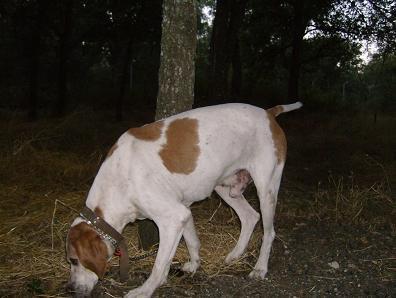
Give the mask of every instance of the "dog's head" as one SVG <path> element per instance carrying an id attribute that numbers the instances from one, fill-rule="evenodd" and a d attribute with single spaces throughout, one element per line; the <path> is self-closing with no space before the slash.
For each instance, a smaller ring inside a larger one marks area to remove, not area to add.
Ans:
<path id="1" fill-rule="evenodd" d="M 81 222 L 73 226 L 72 226 L 68 234 L 66 244 L 67 259 L 71 267 L 70 280 L 69 278 L 68 289 L 72 291 L 77 296 L 90 296 L 91 292 L 96 284 L 104 275 L 107 269 L 107 263 L 109 254 L 109 250 L 106 244 L 95 230 L 85 222 Z"/>

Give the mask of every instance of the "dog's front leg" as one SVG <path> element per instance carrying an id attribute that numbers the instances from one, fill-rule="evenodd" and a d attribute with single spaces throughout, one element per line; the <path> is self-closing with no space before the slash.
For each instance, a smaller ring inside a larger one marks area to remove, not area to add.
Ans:
<path id="1" fill-rule="evenodd" d="M 199 248 L 200 250 L 200 242 L 196 233 L 192 216 L 191 216 L 188 221 L 187 221 L 183 232 L 183 236 L 187 246 L 190 256 L 190 261 L 185 263 L 182 268 L 182 270 L 186 272 L 192 273 L 194 274 L 199 267 L 200 265 Z"/>
<path id="2" fill-rule="evenodd" d="M 186 223 L 191 218 L 191 211 L 179 203 L 177 206 L 173 205 L 169 210 L 160 210 L 162 214 L 156 214 L 153 218 L 158 227 L 160 236 L 160 241 L 158 253 L 154 265 L 151 275 L 142 286 L 128 292 L 125 297 L 129 298 L 136 297 L 151 297 L 156 288 L 157 288 L 166 282 L 171 262 L 181 237 Z"/>

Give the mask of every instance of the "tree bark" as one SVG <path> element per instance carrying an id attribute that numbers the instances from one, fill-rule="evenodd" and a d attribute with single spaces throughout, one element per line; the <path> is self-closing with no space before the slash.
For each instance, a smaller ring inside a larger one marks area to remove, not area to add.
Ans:
<path id="1" fill-rule="evenodd" d="M 161 59 L 159 73 L 159 87 L 157 99 L 156 116 L 157 120 L 191 109 L 194 101 L 195 63 L 196 45 L 197 26 L 196 13 L 196 0 L 163 0 L 163 14 L 161 44 Z M 144 221 L 139 223 L 139 233 L 142 248 L 146 250 L 159 242 L 158 232 L 154 224 Z"/>
<path id="2" fill-rule="evenodd" d="M 161 44 L 161 60 L 159 72 L 159 89 L 157 98 L 156 119 L 160 119 L 172 115 L 191 109 L 194 98 L 195 64 L 197 23 L 196 16 L 196 5 L 195 0 L 164 0 L 163 5 L 163 14 Z"/>

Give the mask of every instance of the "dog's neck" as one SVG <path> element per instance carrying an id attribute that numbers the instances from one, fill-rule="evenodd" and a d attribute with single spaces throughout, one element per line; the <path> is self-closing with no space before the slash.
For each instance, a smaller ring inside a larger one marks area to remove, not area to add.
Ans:
<path id="1" fill-rule="evenodd" d="M 88 194 L 86 202 L 86 206 L 94 212 L 98 216 L 102 218 L 118 232 L 121 233 L 126 225 L 136 220 L 136 208 L 125 195 L 120 195 L 124 192 L 118 189 L 118 185 L 114 185 L 110 178 L 106 179 L 105 180 L 107 171 L 100 170 Z"/>
<path id="2" fill-rule="evenodd" d="M 133 216 L 134 212 L 128 208 L 117 208 L 113 206 L 111 208 L 106 204 L 102 202 L 91 202 L 87 199 L 86 205 L 88 208 L 95 212 L 96 215 L 100 217 L 121 234 L 126 225 L 131 222 L 135 222 L 135 217 Z"/>

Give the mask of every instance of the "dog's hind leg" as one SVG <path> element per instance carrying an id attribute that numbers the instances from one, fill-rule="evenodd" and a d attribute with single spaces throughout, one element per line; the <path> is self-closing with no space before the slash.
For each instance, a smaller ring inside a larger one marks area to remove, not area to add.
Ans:
<path id="1" fill-rule="evenodd" d="M 260 217 L 259 213 L 254 210 L 246 200 L 241 193 L 239 197 L 233 198 L 230 195 L 230 188 L 226 186 L 216 186 L 215 190 L 224 201 L 234 209 L 238 216 L 240 220 L 241 224 L 241 232 L 238 240 L 236 245 L 233 249 L 227 256 L 225 260 L 226 263 L 230 263 L 234 260 L 240 257 L 245 251 L 255 226 Z"/>
<path id="2" fill-rule="evenodd" d="M 264 279 L 268 269 L 268 261 L 272 243 L 275 237 L 275 233 L 273 221 L 276 207 L 278 191 L 283 168 L 283 164 L 277 164 L 271 169 L 267 167 L 260 170 L 251 172 L 253 180 L 255 184 L 260 202 L 260 207 L 264 233 L 259 258 L 253 270 L 249 275 L 250 278 Z"/>
<path id="3" fill-rule="evenodd" d="M 195 273 L 198 268 L 200 265 L 199 248 L 200 250 L 200 242 L 196 233 L 194 224 L 192 216 L 191 216 L 186 223 L 183 233 L 183 237 L 186 243 L 190 256 L 190 261 L 184 264 L 182 268 L 182 270 L 186 272 Z"/>

